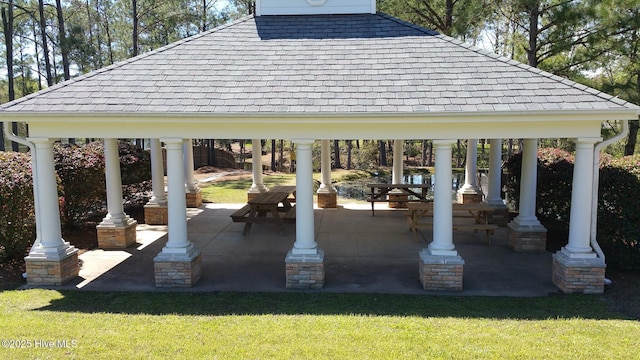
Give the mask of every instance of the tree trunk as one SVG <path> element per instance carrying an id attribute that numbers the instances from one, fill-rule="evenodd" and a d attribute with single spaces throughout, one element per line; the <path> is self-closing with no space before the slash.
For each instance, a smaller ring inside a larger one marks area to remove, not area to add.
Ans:
<path id="1" fill-rule="evenodd" d="M 624 155 L 629 156 L 634 155 L 640 124 L 640 120 L 630 120 L 629 123 L 629 133 L 627 138 L 627 142 L 624 148 Z"/>
<path id="2" fill-rule="evenodd" d="M 60 44 L 60 49 L 62 60 L 63 65 L 64 79 L 69 81 L 70 77 L 70 67 L 68 55 L 69 53 L 68 46 L 68 42 L 66 36 L 64 18 L 62 9 L 61 0 L 56 0 L 56 7 L 58 24 L 59 28 Z"/>
<path id="3" fill-rule="evenodd" d="M 337 168 L 341 168 L 340 153 L 339 140 L 334 140 L 334 168 L 339 169 Z"/>
<path id="4" fill-rule="evenodd" d="M 352 164 L 352 157 L 353 141 L 351 140 L 347 140 L 347 170 L 351 170 Z"/>
<path id="5" fill-rule="evenodd" d="M 427 144 L 427 140 L 422 140 L 421 147 L 421 166 L 424 167 L 426 166 L 426 162 Z"/>
<path id="6" fill-rule="evenodd" d="M 429 142 L 428 153 L 428 160 L 427 162 L 428 166 L 433 166 L 433 141 L 431 141 Z"/>
<path id="7" fill-rule="evenodd" d="M 387 166 L 386 144 L 386 142 L 382 140 L 379 141 L 380 155 L 380 166 Z"/>
<path id="8" fill-rule="evenodd" d="M 279 171 L 283 171 L 284 150 L 284 141 L 282 138 L 280 141 L 280 145 L 278 163 L 279 164 L 278 169 Z"/>
<path id="9" fill-rule="evenodd" d="M 138 28 L 139 22 L 137 10 L 137 0 L 132 0 L 132 11 L 133 9 L 132 20 L 133 24 L 132 39 L 133 44 L 132 47 L 132 56 L 134 57 L 138 55 Z"/>
<path id="10" fill-rule="evenodd" d="M 460 168 L 462 166 L 461 153 L 461 142 L 458 138 L 457 142 L 457 146 L 456 163 L 456 167 Z"/>
<path id="11" fill-rule="evenodd" d="M 3 30 L 5 38 L 6 60 L 7 68 L 8 90 L 9 102 L 15 99 L 13 64 L 13 0 L 9 0 L 8 9 L 2 8 L 2 16 Z M 2 122 L 0 122 L 0 151 L 5 151 L 5 142 L 3 126 L 4 126 Z M 12 142 L 12 150 L 17 152 L 18 145 L 17 143 Z M 17 123 L 13 122 L 12 127 L 14 133 L 17 133 Z"/>
<path id="12" fill-rule="evenodd" d="M 276 140 L 274 139 L 272 139 L 271 144 L 271 170 L 275 172 L 276 170 Z"/>
<path id="13" fill-rule="evenodd" d="M 49 87 L 53 85 L 53 81 L 52 70 L 49 55 L 48 41 L 46 31 L 46 19 L 44 15 L 44 0 L 39 0 L 39 5 L 40 29 L 42 40 L 43 57 L 45 62 L 46 79 Z"/>
<path id="14" fill-rule="evenodd" d="M 528 65 L 533 67 L 537 67 L 538 63 L 537 54 L 537 42 L 539 27 L 538 29 L 539 19 L 539 8 L 537 3 L 533 3 L 529 13 L 530 17 L 529 30 L 529 48 L 527 49 Z"/>

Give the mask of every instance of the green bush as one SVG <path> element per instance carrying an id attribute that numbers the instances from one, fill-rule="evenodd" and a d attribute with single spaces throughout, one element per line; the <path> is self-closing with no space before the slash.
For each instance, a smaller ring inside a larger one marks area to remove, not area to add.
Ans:
<path id="1" fill-rule="evenodd" d="M 623 270 L 640 270 L 640 246 L 638 242 L 640 234 L 640 202 L 636 201 L 640 196 L 640 156 L 611 160 L 610 155 L 600 157 L 600 172 L 597 239 L 607 258 L 608 267 Z M 564 237 L 562 245 L 566 244 L 568 234 L 574 157 L 568 152 L 560 149 L 542 148 L 538 150 L 538 169 L 536 209 L 538 218 L 550 231 L 559 229 L 560 235 Z M 510 208 L 518 208 L 522 154 L 515 154 L 505 164 L 508 179 L 505 185 Z"/>
<path id="2" fill-rule="evenodd" d="M 93 216 L 97 217 L 103 214 L 106 197 L 105 178 L 105 168 L 102 142 L 94 142 L 83 146 L 56 143 L 53 148 L 56 171 L 62 182 L 63 189 L 60 201 L 62 220 L 66 226 L 75 226 Z"/>
<path id="3" fill-rule="evenodd" d="M 35 236 L 35 223 L 31 163 L 31 157 L 27 154 L 12 152 L 0 152 L 0 262 L 9 262 L 24 257 Z"/>

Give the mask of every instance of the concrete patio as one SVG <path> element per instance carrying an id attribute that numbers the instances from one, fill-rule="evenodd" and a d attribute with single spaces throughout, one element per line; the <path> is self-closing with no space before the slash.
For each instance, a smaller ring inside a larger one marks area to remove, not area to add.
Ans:
<path id="1" fill-rule="evenodd" d="M 423 290 L 418 277 L 418 253 L 430 240 L 431 234 L 424 231 L 419 239 L 409 231 L 403 210 L 391 210 L 382 205 L 376 205 L 376 216 L 372 218 L 369 204 L 346 204 L 332 210 L 315 209 L 315 222 L 318 246 L 325 251 L 325 287 L 320 290 L 302 290 L 314 292 L 477 295 L 488 296 L 542 296 L 559 292 L 551 280 L 551 253 L 515 253 L 507 247 L 505 228 L 500 228 L 492 238 L 492 245 L 487 244 L 484 234 L 454 232 L 454 240 L 458 251 L 465 260 L 463 292 L 432 292 Z M 159 253 L 166 242 L 166 226 L 138 225 L 137 244 L 125 250 L 91 250 L 80 255 L 83 264 L 78 279 L 58 288 L 103 291 L 188 291 L 291 292 L 285 286 L 284 257 L 295 241 L 295 225 L 289 224 L 285 236 L 280 235 L 275 226 L 256 224 L 247 236 L 242 235 L 243 223 L 232 223 L 229 215 L 242 204 L 207 204 L 198 209 L 189 209 L 188 231 L 190 240 L 202 250 L 202 276 L 195 286 L 188 288 L 160 289 L 155 287 L 153 258 Z"/>

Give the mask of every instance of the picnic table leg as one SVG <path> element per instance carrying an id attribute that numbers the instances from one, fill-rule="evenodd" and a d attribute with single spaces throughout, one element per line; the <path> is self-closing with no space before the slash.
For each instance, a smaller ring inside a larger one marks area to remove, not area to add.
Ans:
<path id="1" fill-rule="evenodd" d="M 249 216 L 247 220 L 243 229 L 243 235 L 247 235 L 250 231 L 252 224 L 251 219 L 255 218 L 256 217 L 257 209 L 252 208 L 249 214 Z"/>
<path id="2" fill-rule="evenodd" d="M 280 233 L 283 237 L 285 234 L 285 228 L 283 220 L 280 216 L 277 208 L 273 208 L 275 209 L 272 209 L 272 215 L 275 220 L 276 224 L 278 227 L 280 231 Z"/>

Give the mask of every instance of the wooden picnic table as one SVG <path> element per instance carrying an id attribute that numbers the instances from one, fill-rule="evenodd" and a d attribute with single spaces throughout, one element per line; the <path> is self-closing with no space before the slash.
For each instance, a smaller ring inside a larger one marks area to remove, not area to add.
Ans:
<path id="1" fill-rule="evenodd" d="M 374 207 L 375 202 L 427 202 L 432 200 L 427 199 L 427 195 L 428 189 L 432 186 L 429 184 L 396 184 L 376 183 L 367 185 L 370 189 L 370 194 L 366 201 L 371 202 L 372 212 L 372 216 L 375 216 Z M 407 200 L 399 199 L 394 199 L 390 200 L 388 197 L 389 193 L 398 189 L 398 194 L 407 195 Z"/>
<path id="2" fill-rule="evenodd" d="M 231 217 L 234 222 L 244 222 L 245 224 L 243 231 L 243 235 L 249 234 L 252 224 L 257 223 L 275 223 L 280 230 L 281 234 L 285 233 L 284 222 L 295 222 L 295 207 L 291 203 L 289 197 L 291 194 L 295 194 L 295 186 L 276 186 L 268 191 L 255 196 L 242 208 L 232 214 Z"/>
<path id="3" fill-rule="evenodd" d="M 485 203 L 479 203 L 465 204 L 453 203 L 452 208 L 453 212 L 452 216 L 455 218 L 472 218 L 475 223 L 469 223 L 455 222 L 452 224 L 453 230 L 466 231 L 485 231 L 487 242 L 491 244 L 490 237 L 498 227 L 496 224 L 489 224 L 489 214 L 494 211 L 493 207 Z M 407 207 L 408 211 L 407 216 L 409 223 L 410 230 L 418 235 L 418 229 L 433 229 L 433 203 L 408 202 Z M 424 218 L 431 219 L 423 222 Z"/>

